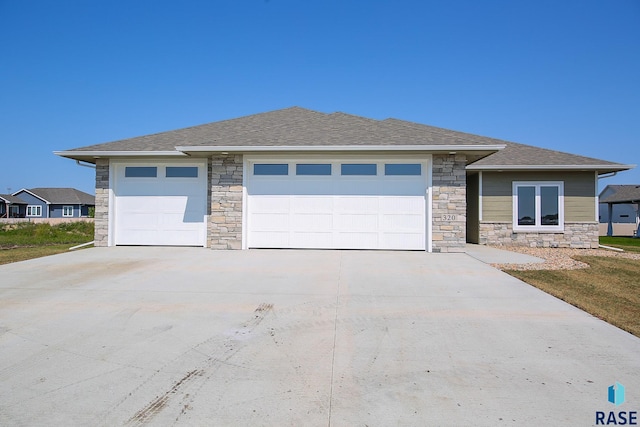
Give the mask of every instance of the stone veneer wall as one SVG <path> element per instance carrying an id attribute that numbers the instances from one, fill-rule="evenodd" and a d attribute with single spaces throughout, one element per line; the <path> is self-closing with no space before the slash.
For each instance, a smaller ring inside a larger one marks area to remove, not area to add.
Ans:
<path id="1" fill-rule="evenodd" d="M 242 249 L 242 211 L 243 185 L 243 155 L 228 155 L 226 156 L 214 156 L 209 161 L 210 207 L 208 226 L 208 245 L 213 249 Z"/>
<path id="2" fill-rule="evenodd" d="M 480 222 L 480 244 L 499 246 L 553 247 L 570 248 L 598 248 L 599 242 L 599 225 L 595 222 L 565 222 L 564 231 L 563 233 L 518 232 L 514 234 L 511 222 Z"/>
<path id="3" fill-rule="evenodd" d="M 433 155 L 432 189 L 432 215 L 433 219 L 432 230 L 432 252 L 464 252 L 466 243 L 466 156 L 458 154 L 454 155 Z"/>
<path id="4" fill-rule="evenodd" d="M 99 247 L 104 247 L 108 246 L 109 194 L 109 159 L 96 159 L 96 176 L 95 199 L 95 213 L 94 224 L 95 228 L 94 235 L 94 246 Z"/>

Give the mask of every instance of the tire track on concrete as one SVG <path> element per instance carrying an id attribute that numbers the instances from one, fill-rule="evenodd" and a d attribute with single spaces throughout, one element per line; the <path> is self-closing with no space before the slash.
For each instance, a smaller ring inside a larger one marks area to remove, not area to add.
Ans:
<path id="1" fill-rule="evenodd" d="M 222 339 L 218 336 L 212 337 L 192 347 L 160 368 L 111 409 L 111 413 L 135 395 L 140 393 L 145 386 L 149 386 L 154 379 L 161 373 L 174 371 L 170 367 L 180 364 L 181 360 L 188 358 L 194 351 L 197 355 L 207 357 L 187 372 L 164 391 L 151 400 L 143 407 L 135 412 L 124 424 L 130 426 L 141 426 L 147 424 L 159 415 L 172 409 L 177 413 L 174 422 L 178 421 L 180 417 L 186 414 L 198 393 L 214 373 L 216 365 L 228 363 L 239 351 L 249 345 L 247 338 L 256 332 L 256 329 L 265 318 L 274 309 L 272 304 L 262 303 L 254 310 L 252 318 L 245 322 L 230 336 Z M 210 353 L 201 349 L 219 341 L 221 343 L 215 346 L 217 352 Z M 222 346 L 223 350 L 217 350 Z"/>

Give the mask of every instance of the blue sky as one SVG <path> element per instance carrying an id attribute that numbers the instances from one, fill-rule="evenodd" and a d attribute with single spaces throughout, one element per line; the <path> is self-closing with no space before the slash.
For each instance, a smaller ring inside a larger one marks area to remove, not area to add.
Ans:
<path id="1" fill-rule="evenodd" d="M 0 168 L 0 194 L 26 187 L 69 186 L 93 193 L 93 170 L 76 166 L 73 161 L 55 156 L 51 152 L 289 107 L 295 105 L 324 112 L 339 111 L 379 119 L 392 117 L 629 164 L 640 164 L 640 2 L 636 0 L 532 0 L 449 0 L 445 1 L 409 0 L 212 0 L 206 1 L 122 0 L 0 0 L 0 141 L 3 153 Z M 640 184 L 640 171 L 636 169 L 605 180 L 602 184 Z"/>

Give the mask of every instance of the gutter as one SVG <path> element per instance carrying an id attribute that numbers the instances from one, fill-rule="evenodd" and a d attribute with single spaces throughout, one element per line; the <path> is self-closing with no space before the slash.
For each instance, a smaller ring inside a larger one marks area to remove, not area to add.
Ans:
<path id="1" fill-rule="evenodd" d="M 595 164 L 591 165 L 471 165 L 467 166 L 466 170 L 508 170 L 512 171 L 521 170 L 608 170 L 621 171 L 631 169 L 636 167 L 636 164 L 624 165 L 602 165 Z"/>
<path id="2" fill-rule="evenodd" d="M 177 151 L 54 151 L 53 154 L 63 157 L 74 159 L 81 157 L 90 157 L 94 158 L 107 157 L 133 157 L 146 156 L 150 157 L 165 156 L 187 156 L 187 154 Z"/>

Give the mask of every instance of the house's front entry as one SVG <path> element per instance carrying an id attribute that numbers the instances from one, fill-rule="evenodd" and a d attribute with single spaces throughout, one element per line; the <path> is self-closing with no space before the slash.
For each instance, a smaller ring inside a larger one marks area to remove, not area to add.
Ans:
<path id="1" fill-rule="evenodd" d="M 388 160 L 377 158 L 348 157 L 310 160 L 304 159 L 245 158 L 246 207 L 245 212 L 245 247 L 252 248 L 390 249 L 425 250 L 428 246 L 428 216 L 427 189 L 429 185 L 429 160 L 424 158 L 407 158 Z"/>
<path id="2" fill-rule="evenodd" d="M 128 161 L 112 162 L 111 169 L 113 196 L 110 212 L 115 217 L 110 232 L 114 245 L 155 245 L 178 246 L 206 246 L 206 211 L 207 189 L 207 170 L 206 161 L 191 161 L 146 162 L 138 161 Z"/>

